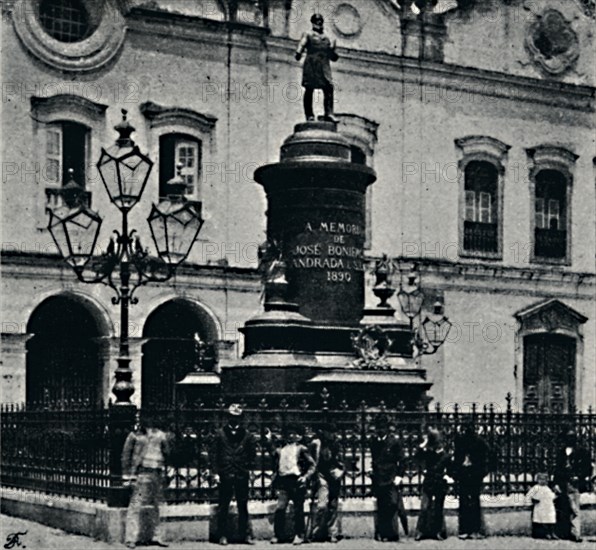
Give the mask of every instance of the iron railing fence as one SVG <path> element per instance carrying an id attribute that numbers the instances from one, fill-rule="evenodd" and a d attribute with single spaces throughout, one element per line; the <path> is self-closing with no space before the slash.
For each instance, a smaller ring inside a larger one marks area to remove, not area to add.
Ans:
<path id="1" fill-rule="evenodd" d="M 561 435 L 572 427 L 582 443 L 596 459 L 596 416 L 591 409 L 584 413 L 564 414 L 515 412 L 509 396 L 506 411 L 498 411 L 491 405 L 480 408 L 473 406 L 464 412 L 455 405 L 445 410 L 438 404 L 434 411 L 406 411 L 402 406 L 389 407 L 384 404 L 351 406 L 346 403 L 332 403 L 325 392 L 322 396 L 308 395 L 293 399 L 277 396 L 245 404 L 245 425 L 255 435 L 257 442 L 257 458 L 251 474 L 250 499 L 263 500 L 273 499 L 271 446 L 265 435 L 270 431 L 273 445 L 281 443 L 285 427 L 290 423 L 299 424 L 306 429 L 305 442 L 324 423 L 332 422 L 336 425 L 346 471 L 343 483 L 343 497 L 367 497 L 371 490 L 369 445 L 378 415 L 387 415 L 404 448 L 407 464 L 403 488 L 404 495 L 419 496 L 422 479 L 415 455 L 425 427 L 433 426 L 442 430 L 447 451 L 452 453 L 455 439 L 464 424 L 473 419 L 478 433 L 486 440 L 491 450 L 492 471 L 485 480 L 485 492 L 495 496 L 526 492 L 539 471 L 553 472 Z M 113 407 L 101 410 L 66 410 L 38 411 L 16 410 L 2 409 L 2 485 L 101 500 L 105 500 L 109 487 L 120 483 L 117 467 L 118 459 L 113 442 Z M 209 403 L 195 403 L 192 407 L 139 410 L 135 418 L 147 411 L 161 419 L 173 435 L 173 451 L 168 464 L 166 498 L 170 503 L 214 501 L 217 497 L 208 455 L 217 430 L 224 425 L 230 399 Z M 136 420 L 132 413 L 129 428 Z"/>
<path id="2" fill-rule="evenodd" d="M 58 407 L 44 410 L 28 410 L 13 405 L 3 407 L 0 412 L 1 438 L 1 466 L 0 479 L 3 486 L 34 490 L 50 494 L 65 495 L 96 500 L 105 500 L 110 480 L 109 453 L 109 409 L 92 409 L 74 408 L 66 410 Z"/>

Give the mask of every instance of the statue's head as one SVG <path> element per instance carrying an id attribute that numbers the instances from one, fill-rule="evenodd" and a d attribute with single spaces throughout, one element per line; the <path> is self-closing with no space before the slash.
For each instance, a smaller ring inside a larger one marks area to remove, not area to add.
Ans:
<path id="1" fill-rule="evenodd" d="M 316 13 L 314 14 L 313 14 L 310 20 L 314 30 L 322 30 L 324 25 L 324 19 L 322 15 L 317 13 Z"/>

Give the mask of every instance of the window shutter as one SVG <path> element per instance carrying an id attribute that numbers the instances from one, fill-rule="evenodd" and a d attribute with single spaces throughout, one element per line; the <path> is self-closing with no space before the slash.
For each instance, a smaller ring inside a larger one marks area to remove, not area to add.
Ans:
<path id="1" fill-rule="evenodd" d="M 465 190 L 465 220 L 473 222 L 476 221 L 476 196 L 475 192 L 470 190 Z"/>
<path id="2" fill-rule="evenodd" d="M 199 153 L 199 145 L 196 140 L 180 139 L 176 142 L 175 149 L 175 166 L 182 165 L 181 175 L 187 186 L 187 195 L 193 195 L 196 188 L 198 177 Z"/>
<path id="3" fill-rule="evenodd" d="M 175 152 L 176 136 L 173 134 L 167 134 L 160 137 L 159 168 L 159 193 L 160 197 L 166 196 L 166 185 L 175 175 Z"/>
<path id="4" fill-rule="evenodd" d="M 545 228 L 544 217 L 544 200 L 541 198 L 535 198 L 535 224 L 537 228 Z"/>
<path id="5" fill-rule="evenodd" d="M 47 126 L 46 135 L 46 166 L 43 174 L 48 183 L 55 185 L 60 185 L 62 184 L 61 180 L 63 171 L 62 162 L 62 126 L 59 124 L 55 124 Z"/>
<path id="6" fill-rule="evenodd" d="M 86 170 L 87 152 L 88 130 L 86 127 L 80 124 L 71 122 L 64 122 L 62 125 L 62 145 L 63 151 L 62 176 L 64 186 L 68 181 L 69 177 L 68 170 L 72 169 L 75 182 L 85 189 L 86 185 Z"/>
<path id="7" fill-rule="evenodd" d="M 491 194 L 487 192 L 480 192 L 479 221 L 483 223 L 492 223 L 491 198 L 492 200 Z"/>
<path id="8" fill-rule="evenodd" d="M 552 199 L 548 201 L 548 229 L 560 229 L 560 205 L 558 200 Z"/>

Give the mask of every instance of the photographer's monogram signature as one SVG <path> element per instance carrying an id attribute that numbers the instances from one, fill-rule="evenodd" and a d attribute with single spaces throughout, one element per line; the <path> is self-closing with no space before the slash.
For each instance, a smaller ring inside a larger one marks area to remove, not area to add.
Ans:
<path id="1" fill-rule="evenodd" d="M 15 547 L 19 547 L 26 548 L 26 546 L 21 541 L 20 537 L 26 535 L 28 531 L 20 532 L 10 533 L 6 538 L 6 542 L 4 545 L 4 549 L 11 549 Z"/>

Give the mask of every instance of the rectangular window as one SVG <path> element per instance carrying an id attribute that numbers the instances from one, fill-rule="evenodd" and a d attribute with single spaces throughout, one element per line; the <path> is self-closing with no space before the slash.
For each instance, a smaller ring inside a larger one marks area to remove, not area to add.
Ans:
<path id="1" fill-rule="evenodd" d="M 186 184 L 187 188 L 186 194 L 196 199 L 200 178 L 201 152 L 201 142 L 193 137 L 179 134 L 165 134 L 160 137 L 160 153 L 159 166 L 160 178 L 159 182 L 160 188 L 160 197 L 164 197 L 168 195 L 167 187 L 167 183 L 175 177 L 178 167 L 181 168 L 181 176 Z"/>
<path id="2" fill-rule="evenodd" d="M 89 130 L 81 124 L 70 122 L 62 122 L 48 125 L 46 131 L 46 163 L 44 177 L 47 183 L 59 186 L 68 184 L 69 178 L 69 170 L 73 170 L 73 178 L 83 189 L 86 185 L 86 169 L 88 149 Z"/>

